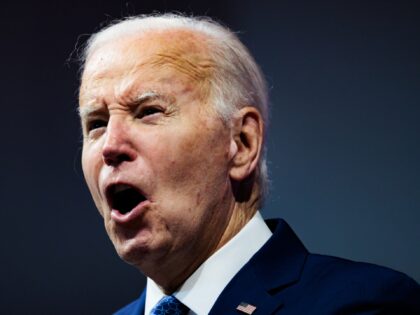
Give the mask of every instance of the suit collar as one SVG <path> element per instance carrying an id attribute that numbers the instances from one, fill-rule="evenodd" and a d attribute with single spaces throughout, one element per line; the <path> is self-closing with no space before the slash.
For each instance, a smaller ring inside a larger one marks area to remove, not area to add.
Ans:
<path id="1" fill-rule="evenodd" d="M 282 307 L 282 296 L 275 294 L 280 292 L 288 286 L 298 281 L 308 253 L 306 249 L 288 225 L 284 220 L 267 220 L 267 225 L 273 230 L 274 234 L 267 242 L 240 271 L 232 280 L 222 293 L 211 310 L 210 314 L 238 314 L 236 308 L 240 302 L 245 302 L 251 304 L 257 307 L 258 314 L 270 314 Z"/>
<path id="2" fill-rule="evenodd" d="M 278 290 L 298 281 L 300 277 L 304 263 L 308 254 L 307 250 L 287 223 L 283 220 L 272 219 L 265 222 L 273 232 L 273 236 L 269 240 L 254 257 L 250 261 L 250 268 L 252 268 L 267 290 Z"/>
<path id="3" fill-rule="evenodd" d="M 308 253 L 306 249 L 289 226 L 284 220 L 266 220 L 267 225 L 275 233 L 267 242 L 235 276 L 224 290 L 215 303 L 209 314 L 210 315 L 225 314 L 223 315 L 233 314 L 238 315 L 236 308 L 242 301 L 256 306 L 259 314 L 271 314 L 282 307 L 282 296 L 278 293 L 288 286 L 299 281 L 300 275 Z M 132 314 L 144 314 L 145 302 L 145 290 L 136 302 L 135 310 Z"/>

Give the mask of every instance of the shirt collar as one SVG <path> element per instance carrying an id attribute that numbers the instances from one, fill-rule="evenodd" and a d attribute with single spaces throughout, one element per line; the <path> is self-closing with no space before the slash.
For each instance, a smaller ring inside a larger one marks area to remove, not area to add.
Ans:
<path id="1" fill-rule="evenodd" d="M 211 256 L 196 270 L 173 295 L 180 301 L 191 309 L 190 314 L 208 314 L 216 300 L 230 281 L 236 274 L 264 244 L 270 237 L 272 233 L 265 223 L 259 211 L 258 210 L 251 220 L 230 240 L 222 247 Z M 145 314 L 149 314 L 154 305 L 165 295 L 154 281 L 149 278 L 147 280 L 147 289 L 145 309 Z"/>

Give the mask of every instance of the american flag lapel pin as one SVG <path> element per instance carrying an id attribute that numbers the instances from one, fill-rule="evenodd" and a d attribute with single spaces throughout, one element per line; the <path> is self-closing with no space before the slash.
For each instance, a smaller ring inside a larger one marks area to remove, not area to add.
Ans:
<path id="1" fill-rule="evenodd" d="M 246 314 L 252 315 L 254 311 L 255 311 L 257 307 L 251 304 L 245 302 L 241 302 L 237 307 L 236 309 Z"/>

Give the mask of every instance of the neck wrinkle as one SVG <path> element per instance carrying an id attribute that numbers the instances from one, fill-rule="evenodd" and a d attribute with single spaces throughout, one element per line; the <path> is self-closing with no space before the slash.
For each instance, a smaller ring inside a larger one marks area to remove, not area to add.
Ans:
<path id="1" fill-rule="evenodd" d="M 218 250 L 236 235 L 251 219 L 258 210 L 257 206 L 259 202 L 259 196 L 258 192 L 254 190 L 252 194 L 250 199 L 244 202 L 235 202 L 233 212 L 232 210 L 232 215 L 224 232 L 216 248 L 212 254 Z"/>
<path id="2" fill-rule="evenodd" d="M 206 254 L 199 259 L 194 260 L 185 270 L 179 272 L 177 276 L 171 278 L 170 281 L 162 281 L 163 279 L 167 280 L 169 278 L 163 276 L 162 270 L 160 270 L 158 278 L 151 275 L 146 275 L 151 278 L 155 281 L 155 282 L 166 295 L 169 295 L 175 292 L 196 269 L 205 261 L 229 241 L 249 222 L 257 211 L 260 199 L 258 187 L 255 187 L 255 182 L 253 189 L 248 199 L 243 201 L 231 200 L 232 203 L 231 208 L 231 213 L 223 233 L 222 232 L 218 242 L 215 243 L 213 249 L 209 249 Z"/>

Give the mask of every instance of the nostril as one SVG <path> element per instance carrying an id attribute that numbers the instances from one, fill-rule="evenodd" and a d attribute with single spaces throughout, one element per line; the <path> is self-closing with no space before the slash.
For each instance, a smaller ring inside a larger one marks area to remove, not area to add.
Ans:
<path id="1" fill-rule="evenodd" d="M 126 161 L 130 161 L 133 160 L 130 156 L 129 154 L 122 152 L 115 152 L 117 151 L 111 152 L 105 152 L 104 150 L 103 157 L 105 164 L 112 166 L 116 166 Z"/>

